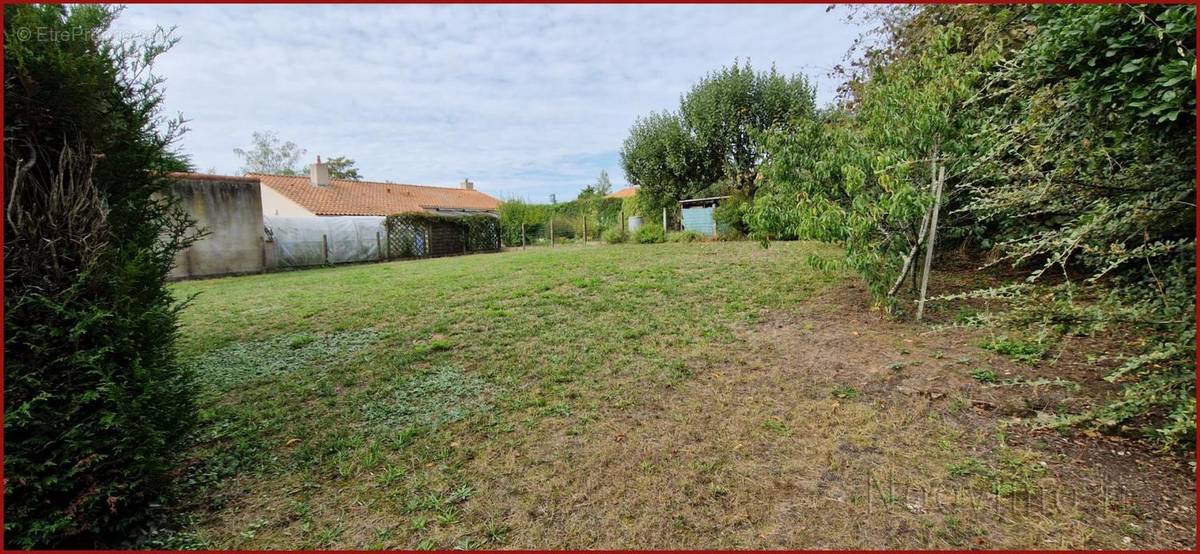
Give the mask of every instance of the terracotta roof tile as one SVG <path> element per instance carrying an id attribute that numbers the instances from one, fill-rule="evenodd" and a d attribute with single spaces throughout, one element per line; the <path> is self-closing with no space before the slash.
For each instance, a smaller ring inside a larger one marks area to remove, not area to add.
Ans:
<path id="1" fill-rule="evenodd" d="M 445 187 L 332 179 L 329 186 L 319 187 L 312 185 L 308 176 L 286 176 L 259 174 L 249 174 L 260 180 L 262 185 L 271 188 L 317 215 L 389 215 L 402 212 L 423 211 L 434 208 L 449 208 L 473 210 L 498 210 L 500 200 L 478 191 Z"/>
<path id="2" fill-rule="evenodd" d="M 638 187 L 629 187 L 623 188 L 610 194 L 605 197 L 609 198 L 626 198 L 634 196 L 638 191 Z"/>

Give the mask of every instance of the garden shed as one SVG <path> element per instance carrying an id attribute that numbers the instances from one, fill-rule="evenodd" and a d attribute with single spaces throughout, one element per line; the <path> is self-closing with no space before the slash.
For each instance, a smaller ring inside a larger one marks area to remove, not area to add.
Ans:
<path id="1" fill-rule="evenodd" d="M 730 196 L 713 197 L 684 200 L 680 201 L 681 222 L 683 231 L 695 231 L 708 236 L 716 236 L 719 230 L 714 216 L 715 208 L 725 199 Z"/>

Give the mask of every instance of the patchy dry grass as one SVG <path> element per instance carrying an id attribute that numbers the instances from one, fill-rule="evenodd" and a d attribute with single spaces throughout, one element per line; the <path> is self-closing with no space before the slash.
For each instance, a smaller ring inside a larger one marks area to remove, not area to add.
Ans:
<path id="1" fill-rule="evenodd" d="M 939 330 L 881 320 L 866 307 L 864 292 L 843 275 L 815 271 L 802 262 L 813 244 L 692 243 L 574 247 L 179 283 L 178 294 L 200 293 L 184 318 L 184 357 L 196 369 L 203 394 L 202 425 L 192 452 L 182 530 L 154 538 L 159 546 L 234 548 L 518 548 L 725 547 L 729 548 L 910 547 L 1189 547 L 1193 540 L 1193 483 L 1155 457 L 1098 458 L 1092 447 L 1072 450 L 1065 437 L 1024 432 L 1005 423 L 1021 393 L 1068 394 L 1070 387 L 1028 387 L 1012 353 L 983 350 L 985 336 L 958 328 Z M 1150 501 L 1119 486 L 1179 493 Z M 1083 493 L 1115 481 L 1109 498 Z M 980 367 L 992 372 L 990 381 L 972 375 Z"/>

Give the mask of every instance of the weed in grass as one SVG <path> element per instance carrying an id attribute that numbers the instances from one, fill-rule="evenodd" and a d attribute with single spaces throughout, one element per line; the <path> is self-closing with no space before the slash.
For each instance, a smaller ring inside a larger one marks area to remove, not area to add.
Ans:
<path id="1" fill-rule="evenodd" d="M 1017 338 L 1003 337 L 998 337 L 980 344 L 982 348 L 996 352 L 1017 361 L 1029 364 L 1035 363 L 1043 357 L 1048 347 L 1045 343 L 1029 341 Z"/>
<path id="2" fill-rule="evenodd" d="M 459 515 L 457 510 L 453 508 L 449 508 L 438 512 L 436 519 L 440 526 L 449 526 L 458 523 L 459 519 Z"/>
<path id="3" fill-rule="evenodd" d="M 360 460 L 360 467 L 366 470 L 374 469 L 383 459 L 383 454 L 381 450 L 381 443 L 378 441 L 372 441 L 369 446 L 363 454 Z"/>
<path id="4" fill-rule="evenodd" d="M 474 489 L 468 485 L 462 485 L 450 493 L 447 497 L 445 503 L 448 504 L 458 504 L 468 500 L 474 495 Z"/>
<path id="5" fill-rule="evenodd" d="M 453 548 L 456 550 L 477 550 L 484 545 L 484 541 L 470 536 L 465 536 L 456 541 Z"/>
<path id="6" fill-rule="evenodd" d="M 1079 390 L 1080 385 L 1076 382 L 1058 377 L 1053 379 L 1049 379 L 1042 377 L 1035 379 L 1028 379 L 1020 377 L 1002 380 L 991 386 L 1000 387 L 1011 387 L 1016 386 L 1036 388 L 1049 386 L 1067 388 L 1074 390 Z"/>
<path id="7" fill-rule="evenodd" d="M 366 550 L 383 550 L 387 548 L 387 544 L 393 539 L 395 533 L 395 529 L 391 527 L 382 528 L 376 529 L 372 542 L 366 546 Z"/>
<path id="8" fill-rule="evenodd" d="M 486 397 L 490 387 L 482 380 L 465 374 L 455 367 L 441 367 L 418 375 L 402 377 L 367 401 L 361 408 L 364 417 L 370 425 L 378 427 L 405 428 L 412 426 L 435 427 L 460 420 L 475 412 L 485 410 L 490 406 Z"/>
<path id="9" fill-rule="evenodd" d="M 185 362 L 193 373 L 202 393 L 216 394 L 261 378 L 297 371 L 302 369 L 333 364 L 344 361 L 348 356 L 369 346 L 380 338 L 380 332 L 372 328 L 328 334 L 317 337 L 306 333 L 280 335 L 266 340 L 234 343 L 191 359 Z"/>
<path id="10" fill-rule="evenodd" d="M 436 510 L 442 506 L 442 499 L 436 494 L 432 493 L 428 493 L 423 495 L 414 495 L 408 499 L 404 510 L 410 513 L 415 513 L 425 511 Z"/>
<path id="11" fill-rule="evenodd" d="M 832 392 L 832 395 L 837 398 L 844 399 L 852 399 L 857 398 L 858 392 L 853 386 L 846 385 L 836 387 Z"/>
<path id="12" fill-rule="evenodd" d="M 723 467 L 728 461 L 724 459 L 714 459 L 716 460 L 700 461 L 693 462 L 692 467 L 694 470 L 702 474 L 711 473 Z"/>
<path id="13" fill-rule="evenodd" d="M 511 527 L 501 523 L 489 522 L 484 524 L 482 531 L 484 536 L 488 542 L 497 545 L 503 544 L 506 540 L 507 535 L 511 531 Z"/>
<path id="14" fill-rule="evenodd" d="M 985 323 L 986 314 L 982 313 L 977 310 L 970 308 L 960 308 L 953 317 L 953 324 L 965 326 L 979 326 Z"/>
<path id="15" fill-rule="evenodd" d="M 1035 494 L 1039 491 L 1038 480 L 1045 475 L 1045 467 L 1032 452 L 1005 447 L 1001 447 L 998 452 L 998 459 L 996 463 L 990 464 L 975 458 L 967 458 L 949 465 L 948 469 L 951 475 L 961 477 L 972 477 L 974 484 L 998 496 L 1004 497 L 1019 494 Z"/>
<path id="16" fill-rule="evenodd" d="M 241 532 L 241 536 L 246 539 L 252 539 L 256 537 L 259 530 L 267 526 L 270 522 L 265 518 L 259 518 L 248 525 L 246 529 Z"/>
<path id="17" fill-rule="evenodd" d="M 998 377 L 994 370 L 987 368 L 977 368 L 971 371 L 971 375 L 974 379 L 982 383 L 995 383 L 998 379 Z"/>
<path id="18" fill-rule="evenodd" d="M 392 484 L 401 479 L 406 473 L 405 469 L 402 467 L 394 465 L 388 465 L 381 474 L 379 478 L 380 484 L 387 486 Z"/>
<path id="19" fill-rule="evenodd" d="M 359 469 L 358 465 L 353 460 L 347 459 L 341 459 L 336 462 L 335 466 L 335 470 L 338 477 L 345 479 L 355 475 L 358 473 Z"/>
<path id="20" fill-rule="evenodd" d="M 788 437 L 792 436 L 793 432 L 792 428 L 778 418 L 772 418 L 764 421 L 762 425 L 764 429 L 784 437 Z"/>
<path id="21" fill-rule="evenodd" d="M 413 517 L 410 521 L 409 528 L 414 531 L 420 531 L 426 529 L 430 521 L 429 517 L 422 515 L 418 515 Z"/>
<path id="22" fill-rule="evenodd" d="M 537 412 L 539 416 L 546 417 L 552 416 L 559 417 L 567 417 L 571 415 L 571 410 L 569 405 L 564 402 L 555 402 L 540 408 Z"/>
<path id="23" fill-rule="evenodd" d="M 311 344 L 316 341 L 316 338 L 310 334 L 306 333 L 300 333 L 292 336 L 288 341 L 288 346 L 293 349 L 298 349 Z"/>
<path id="24" fill-rule="evenodd" d="M 417 550 L 428 551 L 437 549 L 437 544 L 433 540 L 429 539 L 422 539 L 415 548 Z"/>

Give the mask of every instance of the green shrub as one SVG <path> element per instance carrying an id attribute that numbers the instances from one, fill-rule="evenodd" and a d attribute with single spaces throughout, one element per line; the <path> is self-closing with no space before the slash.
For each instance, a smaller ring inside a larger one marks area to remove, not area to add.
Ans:
<path id="1" fill-rule="evenodd" d="M 182 120 L 160 119 L 161 86 L 146 66 L 173 43 L 169 36 L 110 38 L 107 32 L 118 10 L 107 6 L 12 5 L 5 7 L 5 173 L 7 209 L 5 237 L 5 548 L 90 548 L 119 546 L 138 534 L 155 504 L 163 501 L 196 416 L 190 373 L 176 362 L 174 351 L 180 305 L 165 284 L 176 253 L 194 238 L 186 215 L 162 196 L 169 185 L 164 173 L 188 168 L 168 149 L 182 129 Z M 49 32 L 70 40 L 9 40 Z"/>
<path id="2" fill-rule="evenodd" d="M 651 223 L 652 224 L 645 224 L 638 228 L 633 234 L 633 242 L 641 244 L 661 243 L 665 241 L 665 233 L 663 229 L 660 225 Z"/>
<path id="3" fill-rule="evenodd" d="M 685 230 L 687 231 L 675 232 L 668 232 L 665 239 L 669 242 L 688 242 L 686 243 L 703 241 L 705 237 L 699 232 L 692 230 Z"/>
<path id="4" fill-rule="evenodd" d="M 748 231 L 748 227 L 745 222 L 745 215 L 750 210 L 750 205 L 744 197 L 740 195 L 736 195 L 726 199 L 715 208 L 713 212 L 713 219 L 719 228 L 733 230 L 744 235 Z"/>
<path id="5" fill-rule="evenodd" d="M 735 228 L 724 228 L 718 230 L 717 239 L 721 241 L 737 241 L 744 240 L 747 236 L 742 232 Z"/>
<path id="6" fill-rule="evenodd" d="M 602 235 L 602 239 L 609 244 L 616 244 L 628 242 L 629 238 L 629 233 L 622 229 L 618 228 L 612 228 L 605 231 Z"/>

